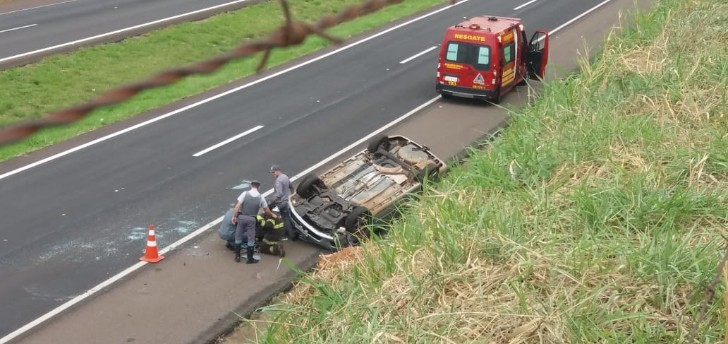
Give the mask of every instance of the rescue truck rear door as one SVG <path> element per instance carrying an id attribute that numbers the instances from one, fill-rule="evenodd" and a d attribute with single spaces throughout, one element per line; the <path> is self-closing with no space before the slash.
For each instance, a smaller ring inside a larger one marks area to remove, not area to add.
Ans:
<path id="1" fill-rule="evenodd" d="M 537 30 L 530 40 L 527 66 L 529 78 L 535 80 L 544 79 L 545 71 L 548 60 L 548 52 L 549 42 L 548 32 L 541 30 Z"/>
<path id="2" fill-rule="evenodd" d="M 518 60 L 518 39 L 517 28 L 513 27 L 507 31 L 507 33 L 502 36 L 500 47 L 500 61 L 502 74 L 501 79 L 501 85 L 500 85 L 502 92 L 508 90 L 515 80 L 516 70 L 520 64 Z"/>

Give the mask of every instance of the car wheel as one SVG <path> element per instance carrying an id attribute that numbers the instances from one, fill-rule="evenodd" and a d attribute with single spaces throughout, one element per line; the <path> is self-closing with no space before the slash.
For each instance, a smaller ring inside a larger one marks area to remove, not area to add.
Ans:
<path id="1" fill-rule="evenodd" d="M 345 221 L 345 228 L 347 232 L 354 234 L 362 234 L 367 237 L 369 232 L 366 226 L 370 223 L 369 219 L 372 215 L 366 207 L 357 206 L 350 212 Z"/>
<path id="2" fill-rule="evenodd" d="M 431 182 L 437 181 L 437 180 L 439 176 L 439 170 L 436 164 L 430 162 L 424 170 L 419 172 L 417 177 L 419 182 L 424 184 L 425 180 L 428 180 Z"/>
<path id="3" fill-rule="evenodd" d="M 389 137 L 386 135 L 380 134 L 370 141 L 367 147 L 367 149 L 370 153 L 374 153 L 380 149 L 389 150 L 390 146 Z"/>
<path id="4" fill-rule="evenodd" d="M 296 193 L 300 196 L 307 199 L 312 195 L 312 186 L 320 181 L 319 177 L 314 174 L 310 174 L 303 178 L 296 188 Z"/>

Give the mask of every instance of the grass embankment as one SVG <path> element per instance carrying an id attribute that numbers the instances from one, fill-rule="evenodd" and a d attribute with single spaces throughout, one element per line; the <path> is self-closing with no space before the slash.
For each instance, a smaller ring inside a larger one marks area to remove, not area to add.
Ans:
<path id="1" fill-rule="evenodd" d="M 270 1 L 251 6 L 237 11 L 218 15 L 204 21 L 178 24 L 118 43 L 95 46 L 67 54 L 49 57 L 36 64 L 0 71 L 0 127 L 24 120 L 34 118 L 92 98 L 105 91 L 146 77 L 161 70 L 205 59 L 226 52 L 244 40 L 264 37 L 284 23 L 280 1 Z M 18 143 L 0 148 L 0 161 L 67 139 L 99 127 L 172 102 L 254 73 L 262 54 L 254 57 L 233 62 L 213 74 L 188 78 L 174 85 L 141 93 L 133 100 L 98 110 L 83 120 L 67 126 L 48 129 Z M 335 37 L 346 38 L 438 4 L 443 4 L 446 0 L 409 0 L 328 30 Z M 326 13 L 337 13 L 346 5 L 361 4 L 362 0 L 330 0 L 324 1 L 288 0 L 295 19 L 313 22 Z M 267 65 L 271 67 L 330 45 L 330 41 L 311 35 L 302 45 L 273 51 Z"/>
<path id="2" fill-rule="evenodd" d="M 466 167 L 454 168 L 448 177 L 429 191 L 393 225 L 390 241 L 375 243 L 353 253 L 356 257 L 327 263 L 306 278 L 283 301 L 264 309 L 258 343 L 685 343 L 721 257 L 728 204 L 728 3 L 714 0 L 662 0 L 651 14 L 638 15 L 634 28 L 608 40 L 597 62 L 582 64 L 582 74 L 565 82 L 548 85 L 537 103 L 518 111 L 512 123 L 486 151 L 474 151 Z M 721 342 L 725 336 L 721 284 L 695 342 Z"/>

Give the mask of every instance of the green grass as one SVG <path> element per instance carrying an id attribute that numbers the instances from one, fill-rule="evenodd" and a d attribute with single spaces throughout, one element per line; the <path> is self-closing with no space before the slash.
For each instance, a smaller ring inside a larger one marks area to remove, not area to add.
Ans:
<path id="1" fill-rule="evenodd" d="M 244 40 L 264 37 L 285 22 L 279 1 L 270 1 L 251 6 L 237 11 L 218 15 L 204 21 L 178 24 L 118 43 L 85 48 L 72 53 L 49 57 L 36 64 L 0 71 L 0 127 L 46 114 L 88 100 L 108 90 L 146 77 L 158 71 L 212 57 L 224 53 Z M 235 61 L 213 74 L 188 78 L 174 85 L 141 93 L 131 101 L 97 110 L 82 120 L 71 125 L 43 130 L 32 137 L 11 145 L 0 147 L 0 161 L 70 138 L 99 127 L 204 91 L 254 73 L 262 54 Z M 409 0 L 328 30 L 334 36 L 344 38 L 375 28 L 391 21 L 444 2 L 444 0 Z M 360 4 L 362 0 L 288 0 L 295 19 L 314 22 L 322 15 L 330 13 L 335 14 L 347 5 Z M 302 45 L 273 51 L 267 66 L 271 67 L 330 45 L 330 41 L 311 35 Z"/>
<path id="2" fill-rule="evenodd" d="M 596 63 L 581 62 L 581 74 L 547 85 L 538 101 L 514 113 L 511 125 L 484 151 L 473 151 L 465 166 L 455 167 L 449 175 L 406 209 L 401 220 L 393 223 L 389 240 L 376 240 L 345 257 L 327 257 L 318 270 L 304 277 L 289 296 L 262 311 L 264 321 L 257 322 L 260 343 L 685 343 L 721 257 L 728 206 L 728 2 L 706 0 L 662 0 L 651 13 L 636 14 L 634 27 L 608 39 Z M 721 282 L 695 343 L 721 343 L 725 334 L 722 300 L 725 287 Z"/>

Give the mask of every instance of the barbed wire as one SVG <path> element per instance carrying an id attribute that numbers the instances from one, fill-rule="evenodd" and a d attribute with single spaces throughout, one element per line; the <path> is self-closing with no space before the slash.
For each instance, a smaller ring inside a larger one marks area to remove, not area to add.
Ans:
<path id="1" fill-rule="evenodd" d="M 376 12 L 389 5 L 398 4 L 405 0 L 368 0 L 361 4 L 344 7 L 337 15 L 330 14 L 322 16 L 315 24 L 309 22 L 293 20 L 287 0 L 280 0 L 285 17 L 285 24 L 272 32 L 265 38 L 246 41 L 224 54 L 188 66 L 184 66 L 160 72 L 144 80 L 108 91 L 89 101 L 54 112 L 39 119 L 29 120 L 14 124 L 0 130 L 0 146 L 9 144 L 30 136 L 40 130 L 48 127 L 66 125 L 81 120 L 95 110 L 104 107 L 124 102 L 132 98 L 142 91 L 167 86 L 193 75 L 213 73 L 234 60 L 253 56 L 257 53 L 263 52 L 263 56 L 255 72 L 260 73 L 264 68 L 273 49 L 289 47 L 301 44 L 308 36 L 317 35 L 336 44 L 340 44 L 344 41 L 328 34 L 323 31 L 343 23 Z M 459 0 L 449 0 L 450 4 L 454 4 Z"/>

